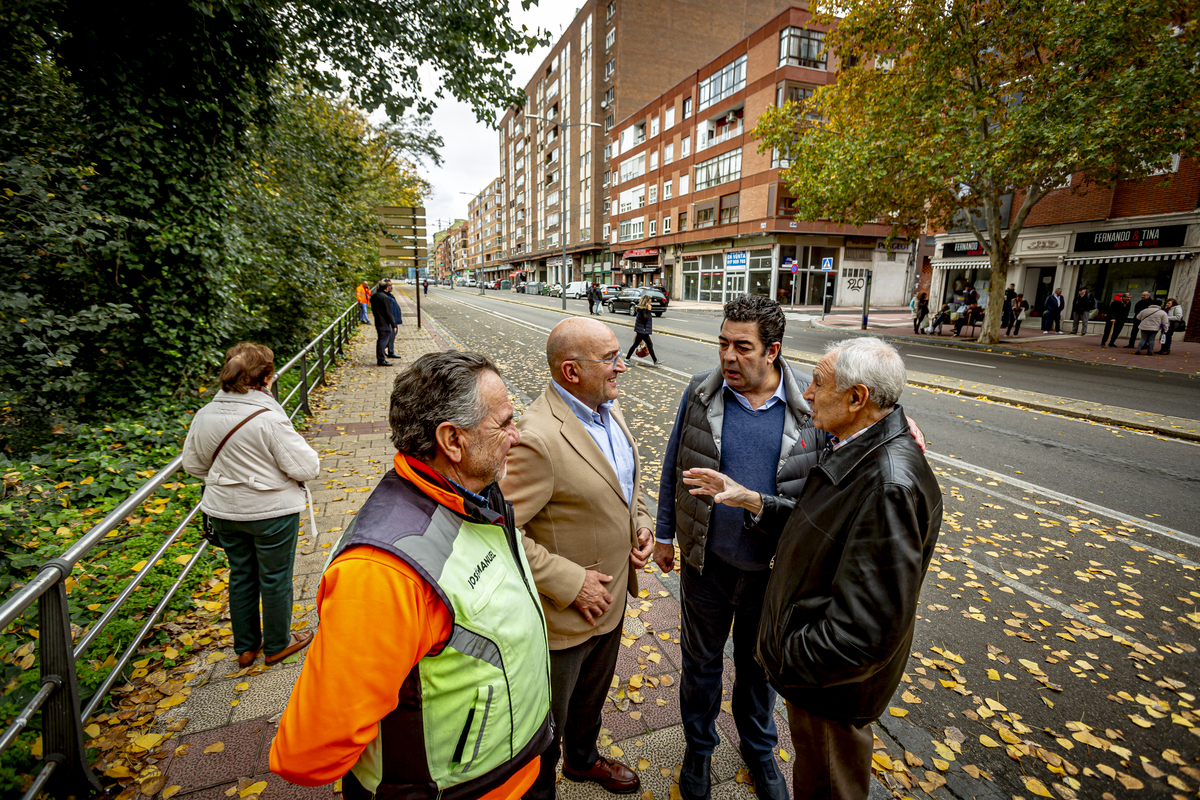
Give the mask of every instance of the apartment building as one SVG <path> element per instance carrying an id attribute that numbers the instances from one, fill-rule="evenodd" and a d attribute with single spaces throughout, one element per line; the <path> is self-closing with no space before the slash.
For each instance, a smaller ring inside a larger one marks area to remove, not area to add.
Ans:
<path id="1" fill-rule="evenodd" d="M 431 249 L 433 254 L 433 259 L 429 273 L 434 275 L 439 279 L 449 277 L 453 269 L 453 249 L 452 242 L 454 230 L 467 221 L 460 218 L 449 223 L 446 228 L 433 233 Z"/>
<path id="2" fill-rule="evenodd" d="M 587 0 L 526 85 L 527 106 L 508 109 L 500 121 L 500 162 L 507 193 L 503 216 L 505 236 L 499 257 L 508 272 L 520 273 L 532 280 L 556 282 L 585 279 L 608 283 L 613 277 L 613 254 L 608 246 L 610 222 L 608 206 L 612 138 L 616 123 L 692 72 L 707 54 L 725 50 L 790 5 L 790 0 L 765 0 L 747 5 L 704 0 L 681 3 L 668 0 Z M 567 264 L 562 264 L 565 243 Z"/>
<path id="3" fill-rule="evenodd" d="M 504 198 L 504 182 L 502 177 L 493 178 L 469 203 L 467 218 L 466 268 L 471 274 L 462 277 L 474 277 L 480 280 L 495 281 L 506 275 L 507 271 L 498 259 L 504 242 L 502 209 Z"/>
<path id="4" fill-rule="evenodd" d="M 795 219 L 795 201 L 778 173 L 787 163 L 771 152 L 760 153 L 751 133 L 759 116 L 772 105 L 805 98 L 835 80 L 840 61 L 823 47 L 827 27 L 815 23 L 807 10 L 792 6 L 624 118 L 615 127 L 609 162 L 611 225 L 604 233 L 614 258 L 613 280 L 631 285 L 662 284 L 681 300 L 720 303 L 743 293 L 769 296 L 786 305 L 819 305 L 828 283 L 836 283 L 835 304 L 860 304 L 870 275 L 873 304 L 906 303 L 917 271 L 915 242 L 894 241 L 890 249 L 884 243 L 891 227 L 880 223 L 856 227 Z"/>
<path id="5" fill-rule="evenodd" d="M 1032 314 L 1040 314 L 1045 298 L 1059 287 L 1067 301 L 1065 315 L 1070 315 L 1078 288 L 1088 287 L 1102 304 L 1109 302 L 1116 293 L 1130 293 L 1135 302 L 1145 290 L 1162 301 L 1174 297 L 1183 308 L 1188 323 L 1187 341 L 1200 340 L 1200 285 L 1197 280 L 1200 245 L 1200 159 L 1176 156 L 1166 168 L 1142 181 L 1121 181 L 1111 186 L 1085 185 L 1080 193 L 1072 193 L 1071 186 L 1082 178 L 1075 173 L 1031 210 L 1013 251 L 1007 280 L 1030 302 Z M 938 234 L 929 276 L 930 303 L 959 303 L 967 285 L 976 287 L 984 304 L 990 279 L 990 263 L 973 234 L 966 230 Z M 1006 228 L 1011 207 L 1020 207 L 1022 194 L 1004 198 L 1002 223 Z M 1102 316 L 1091 324 L 1102 327 Z"/>

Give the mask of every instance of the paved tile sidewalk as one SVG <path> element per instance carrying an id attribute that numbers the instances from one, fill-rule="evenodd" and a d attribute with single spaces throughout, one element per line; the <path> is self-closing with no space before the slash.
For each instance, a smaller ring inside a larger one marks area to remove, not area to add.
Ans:
<path id="1" fill-rule="evenodd" d="M 395 369 L 374 367 L 374 331 L 364 327 L 349 347 L 350 361 L 334 374 L 334 385 L 322 392 L 307 436 L 321 456 L 322 476 L 313 492 L 319 537 L 303 526 L 295 566 L 294 627 L 309 629 L 316 625 L 315 596 L 328 551 L 391 462 L 394 451 L 388 439 L 385 415 L 392 380 L 399 370 L 424 353 L 450 346 L 439 334 L 414 328 L 415 313 L 401 330 L 395 346 L 400 358 Z M 250 670 L 235 670 L 232 648 L 198 653 L 197 663 L 206 663 L 212 652 L 224 652 L 224 657 L 199 675 L 188 700 L 176 709 L 175 719 L 188 719 L 175 741 L 189 748 L 163 765 L 166 786 L 179 785 L 177 800 L 223 800 L 263 780 L 267 788 L 255 787 L 266 798 L 337 798 L 334 784 L 312 789 L 291 785 L 269 772 L 268 755 L 278 721 L 303 663 L 303 653 L 292 662 L 265 668 L 261 660 Z M 602 716 L 600 751 L 618 758 L 640 773 L 644 800 L 678 800 L 677 775 L 685 753 L 678 698 L 680 671 L 680 623 L 677 574 L 664 576 L 651 566 L 641 577 L 642 597 L 629 600 L 616 676 Z M 722 708 L 717 722 L 722 741 L 713 758 L 713 800 L 748 800 L 754 792 L 736 745 L 737 737 L 730 711 L 734 665 L 726 658 Z M 599 800 L 610 795 L 593 783 L 578 784 L 562 778 L 558 787 L 559 800 Z M 785 718 L 775 713 L 785 752 L 791 748 Z M 792 753 L 786 753 L 778 763 L 790 787 Z M 890 795 L 874 781 L 872 798 Z M 219 751 L 204 752 L 220 742 Z"/>

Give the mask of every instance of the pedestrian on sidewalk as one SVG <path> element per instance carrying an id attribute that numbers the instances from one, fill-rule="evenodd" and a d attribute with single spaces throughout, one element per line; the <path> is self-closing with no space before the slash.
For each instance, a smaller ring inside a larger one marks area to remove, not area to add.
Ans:
<path id="1" fill-rule="evenodd" d="M 651 339 L 653 313 L 651 309 L 651 297 L 644 294 L 635 307 L 636 312 L 634 329 L 635 333 L 635 338 L 625 358 L 626 362 L 631 359 L 639 343 L 644 343 L 651 359 L 656 366 L 658 362 Z"/>
<path id="2" fill-rule="evenodd" d="M 229 349 L 219 376 L 222 387 L 212 401 L 195 413 L 186 437 L 182 455 L 185 472 L 204 481 L 201 507 L 230 563 L 229 607 L 239 668 L 249 668 L 262 650 L 269 666 L 308 646 L 313 633 L 292 633 L 293 569 L 301 513 L 306 508 L 307 494 L 302 482 L 315 479 L 321 473 L 318 455 L 295 430 L 286 413 L 268 390 L 275 377 L 272 349 L 245 341 Z"/>
<path id="3" fill-rule="evenodd" d="M 594 281 L 589 291 L 589 298 L 592 304 L 593 309 L 591 313 L 599 315 L 601 311 L 603 296 L 599 285 Z"/>
<path id="4" fill-rule="evenodd" d="M 549 664 L 546 630 L 537 595 L 526 582 L 530 571 L 509 504 L 498 487 L 509 450 L 519 439 L 505 385 L 492 361 L 479 354 L 447 350 L 422 356 L 397 377 L 390 399 L 389 422 L 396 453 L 392 465 L 336 544 L 317 593 L 320 627 L 282 717 L 270 753 L 270 770 L 291 783 L 317 787 L 341 779 L 345 800 L 391 799 L 519 800 L 539 774 L 539 755 L 551 739 Z"/>
<path id="5" fill-rule="evenodd" d="M 811 378 L 792 367 L 780 356 L 786 321 L 778 303 L 763 296 L 742 295 L 725 304 L 718 346 L 719 367 L 694 376 L 682 396 L 662 467 L 653 560 L 665 573 L 674 570 L 676 539 L 681 553 L 682 618 L 680 703 L 686 746 L 679 786 L 684 800 L 707 800 L 710 795 L 711 759 L 719 740 L 715 722 L 720 709 L 724 651 L 732 626 L 734 649 L 732 711 L 740 739 L 740 749 L 754 779 L 757 795 L 764 800 L 787 800 L 787 787 L 773 759 L 778 737 L 773 715 L 775 695 L 754 655 L 755 641 L 776 538 L 748 533 L 741 511 L 692 495 L 685 480 L 695 468 L 717 469 L 745 485 L 766 493 L 796 497 L 827 441 L 809 422 L 810 409 L 802 396 Z"/>
<path id="6" fill-rule="evenodd" d="M 385 356 L 388 358 L 398 358 L 394 351 L 394 344 L 398 331 L 398 327 L 402 322 L 401 310 L 395 296 L 393 282 L 388 279 L 385 289 L 390 302 L 390 306 L 395 323 L 392 327 L 390 335 L 385 347 Z"/>
<path id="7" fill-rule="evenodd" d="M 1107 306 L 1105 326 L 1102 334 L 1100 346 L 1103 349 L 1116 346 L 1117 340 L 1128 318 L 1130 309 L 1130 299 L 1127 294 L 1117 293 L 1113 298 L 1112 302 Z"/>
<path id="8" fill-rule="evenodd" d="M 593 315 L 595 312 L 595 302 L 593 293 L 594 283 L 585 284 L 585 296 L 588 303 L 589 315 Z"/>
<path id="9" fill-rule="evenodd" d="M 1018 336 L 1022 322 L 1026 319 L 1029 307 L 1029 303 L 1024 298 L 1023 293 L 1016 293 L 1010 302 L 1006 335 Z"/>
<path id="10" fill-rule="evenodd" d="M 367 281 L 363 281 L 356 289 L 356 299 L 359 304 L 360 318 L 360 323 L 364 324 L 368 322 L 368 308 L 371 291 Z"/>
<path id="11" fill-rule="evenodd" d="M 914 297 L 910 302 L 910 308 L 913 318 L 913 328 L 915 334 L 920 334 L 922 322 L 929 313 L 928 293 L 922 292 L 918 297 Z"/>
<path id="12" fill-rule="evenodd" d="M 871 724 L 884 712 L 901 681 L 913 641 L 920 589 L 933 554 L 943 516 L 941 488 L 919 447 L 911 440 L 899 399 L 907 382 L 903 361 L 891 344 L 871 337 L 840 341 L 818 362 L 804 396 L 812 411 L 812 424 L 831 435 L 834 443 L 808 477 L 796 500 L 751 489 L 713 469 L 695 469 L 685 482 L 693 492 L 738 509 L 749 536 L 778 537 L 756 639 L 758 662 L 786 702 L 793 747 L 793 799 L 868 798 L 874 741 Z"/>
<path id="13" fill-rule="evenodd" d="M 429 280 L 426 278 L 423 283 L 423 294 L 427 296 L 429 287 Z"/>
<path id="14" fill-rule="evenodd" d="M 1134 355 L 1140 354 L 1145 347 L 1147 356 L 1154 354 L 1155 338 L 1167 328 L 1168 315 L 1158 304 L 1151 304 L 1145 308 L 1137 315 L 1138 327 L 1141 337 Z"/>
<path id="15" fill-rule="evenodd" d="M 387 351 L 390 347 L 390 343 L 395 334 L 394 329 L 396 325 L 391 306 L 394 301 L 386 291 L 387 283 L 386 279 L 379 282 L 370 297 L 370 304 L 377 333 L 376 354 L 377 366 L 383 367 L 392 366 L 392 363 L 386 360 Z"/>
<path id="16" fill-rule="evenodd" d="M 1096 308 L 1096 300 L 1087 287 L 1080 287 L 1074 300 L 1072 312 L 1072 335 L 1087 334 L 1091 311 Z"/>
<path id="17" fill-rule="evenodd" d="M 1128 344 L 1124 347 L 1129 348 L 1135 347 L 1135 340 L 1138 338 L 1139 330 L 1140 313 L 1152 304 L 1152 297 L 1150 291 L 1142 291 L 1141 298 L 1134 306 L 1131 315 L 1134 321 L 1132 325 Z"/>
<path id="18" fill-rule="evenodd" d="M 1165 334 L 1165 341 L 1157 354 L 1164 355 L 1169 355 L 1171 347 L 1172 337 L 1174 332 L 1184 332 L 1186 327 L 1183 318 L 1183 312 L 1182 308 L 1174 298 L 1169 298 L 1164 309 L 1168 316 L 1167 326 Z"/>
<path id="19" fill-rule="evenodd" d="M 622 636 L 627 594 L 638 596 L 637 573 L 648 561 L 652 552 L 651 520 L 642 494 L 640 459 L 634 440 L 619 409 L 616 379 L 626 370 L 615 334 L 600 321 L 568 316 L 553 328 L 547 340 L 547 355 L 552 382 L 524 413 L 518 425 L 522 439 L 508 454 L 508 474 L 501 485 L 514 507 L 516 525 L 525 532 L 524 544 L 549 630 L 551 696 L 555 736 L 542 755 L 540 776 L 524 796 L 528 800 L 555 800 L 558 759 L 562 754 L 562 776 L 573 781 L 591 781 L 616 794 L 632 794 L 641 786 L 637 772 L 596 749 L 602 712 L 615 670 Z"/>
<path id="20" fill-rule="evenodd" d="M 1056 288 L 1053 294 L 1047 297 L 1044 303 L 1041 328 L 1043 335 L 1050 333 L 1052 327 L 1055 333 L 1062 334 L 1061 325 L 1061 315 L 1065 304 L 1061 288 Z"/>

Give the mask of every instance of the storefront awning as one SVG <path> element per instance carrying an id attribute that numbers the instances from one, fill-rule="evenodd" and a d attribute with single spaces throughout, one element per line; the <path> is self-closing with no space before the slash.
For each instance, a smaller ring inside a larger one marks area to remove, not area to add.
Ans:
<path id="1" fill-rule="evenodd" d="M 936 260 L 931 263 L 931 267 L 935 270 L 942 269 L 990 269 L 992 263 L 988 260 L 952 259 L 945 260 Z"/>
<path id="2" fill-rule="evenodd" d="M 1127 253 L 1099 255 L 1093 254 L 1086 256 L 1065 258 L 1065 265 L 1082 265 L 1102 263 L 1143 262 L 1166 260 L 1172 261 L 1181 258 L 1190 258 L 1193 254 L 1189 251 L 1173 251 L 1158 253 Z"/>

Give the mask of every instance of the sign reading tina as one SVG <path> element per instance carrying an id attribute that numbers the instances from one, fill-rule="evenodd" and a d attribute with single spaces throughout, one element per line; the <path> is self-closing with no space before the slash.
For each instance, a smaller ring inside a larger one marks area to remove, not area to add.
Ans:
<path id="1" fill-rule="evenodd" d="M 1139 248 L 1176 247 L 1183 245 L 1187 225 L 1182 225 L 1164 226 L 1083 232 L 1077 234 L 1074 248 L 1074 252 L 1107 251 Z"/>

